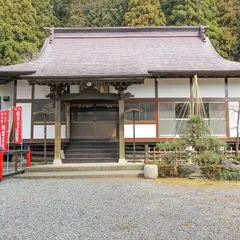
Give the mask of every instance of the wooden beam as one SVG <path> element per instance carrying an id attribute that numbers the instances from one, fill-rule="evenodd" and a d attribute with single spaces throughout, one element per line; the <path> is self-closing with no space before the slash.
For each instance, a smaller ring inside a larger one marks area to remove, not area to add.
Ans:
<path id="1" fill-rule="evenodd" d="M 17 94 L 17 80 L 14 80 L 14 91 L 13 102 L 13 106 L 16 106 Z"/>
<path id="2" fill-rule="evenodd" d="M 35 109 L 34 110 L 35 106 L 34 102 L 35 96 L 35 85 L 32 85 L 31 94 L 31 134 L 30 132 L 31 136 L 31 140 L 35 139 L 34 138 L 34 125 L 35 117 L 33 113 L 34 113 Z"/>

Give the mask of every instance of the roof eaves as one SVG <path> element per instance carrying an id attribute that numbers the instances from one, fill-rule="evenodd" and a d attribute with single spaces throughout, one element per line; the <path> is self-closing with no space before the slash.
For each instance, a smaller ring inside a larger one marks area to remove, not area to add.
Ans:
<path id="1" fill-rule="evenodd" d="M 202 70 L 196 70 L 186 71 L 176 70 L 172 71 L 156 70 L 149 70 L 148 72 L 151 76 L 152 77 L 163 78 L 172 77 L 176 78 L 181 77 L 192 77 L 197 74 L 199 78 L 200 77 L 240 77 L 240 70 L 211 70 L 213 71 L 207 70 L 208 71 Z"/>
<path id="2" fill-rule="evenodd" d="M 12 70 L 6 71 L 1 71 L 0 69 L 0 77 L 10 77 L 8 76 L 14 77 L 14 76 L 16 77 L 22 75 L 28 75 L 36 73 L 36 71 L 10 71 Z"/>
<path id="3" fill-rule="evenodd" d="M 24 75 L 20 76 L 23 77 L 26 79 L 42 79 L 40 80 L 48 79 L 52 79 L 58 81 L 56 80 L 73 79 L 110 79 L 127 79 L 142 78 L 146 78 L 150 76 L 149 74 L 131 74 L 127 75 L 88 75 L 70 76 L 72 75 L 66 76 L 47 76 L 29 75 L 26 76 Z"/>

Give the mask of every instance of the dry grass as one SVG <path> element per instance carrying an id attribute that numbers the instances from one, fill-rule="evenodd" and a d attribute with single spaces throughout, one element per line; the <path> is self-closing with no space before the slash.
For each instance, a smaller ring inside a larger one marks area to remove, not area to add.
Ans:
<path id="1" fill-rule="evenodd" d="M 178 178 L 159 178 L 155 181 L 159 184 L 171 185 L 176 186 L 188 187 L 207 188 L 240 188 L 240 181 L 214 181 L 206 179 L 196 179 Z"/>

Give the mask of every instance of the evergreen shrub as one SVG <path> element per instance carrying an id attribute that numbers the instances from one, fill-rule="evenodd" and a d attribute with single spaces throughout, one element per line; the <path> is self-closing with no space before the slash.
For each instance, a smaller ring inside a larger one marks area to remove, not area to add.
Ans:
<path id="1" fill-rule="evenodd" d="M 178 177 L 178 172 L 176 166 L 168 164 L 157 164 L 158 168 L 158 175 L 160 178 L 173 177 Z"/>
<path id="2" fill-rule="evenodd" d="M 216 180 L 220 179 L 221 174 L 223 171 L 224 167 L 222 165 L 212 164 L 208 164 L 210 165 L 206 165 L 202 167 L 201 168 L 203 173 L 208 179 L 212 179 Z"/>
<path id="3" fill-rule="evenodd" d="M 234 160 L 239 161 L 240 161 L 240 156 L 236 156 L 235 155 Z"/>
<path id="4" fill-rule="evenodd" d="M 202 152 L 199 156 L 201 163 L 206 164 L 218 164 L 220 163 L 221 155 L 211 150 L 206 150 Z"/>
<path id="5" fill-rule="evenodd" d="M 162 164 L 153 162 L 151 163 L 145 163 L 148 164 L 153 164 L 157 165 L 158 169 L 158 177 L 162 178 L 173 177 L 178 177 L 178 172 L 177 167 L 171 164 Z"/>
<path id="6" fill-rule="evenodd" d="M 233 172 L 224 170 L 224 171 L 221 172 L 219 176 L 221 180 L 226 180 L 235 181 L 240 180 L 240 172 Z"/>

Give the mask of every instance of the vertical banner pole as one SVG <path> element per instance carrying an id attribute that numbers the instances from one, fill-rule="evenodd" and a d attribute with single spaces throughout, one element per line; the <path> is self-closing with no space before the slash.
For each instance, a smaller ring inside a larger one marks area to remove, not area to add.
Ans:
<path id="1" fill-rule="evenodd" d="M 22 154 L 23 148 L 23 143 L 21 143 L 21 147 L 20 160 L 20 167 L 22 170 L 23 160 L 23 152 Z"/>
<path id="2" fill-rule="evenodd" d="M 44 115 L 44 164 L 46 164 L 46 158 L 47 144 L 47 123 L 46 116 L 47 118 L 46 113 L 42 114 Z"/>
<path id="3" fill-rule="evenodd" d="M 3 165 L 4 167 L 3 160 L 3 152 L 1 149 L 0 154 L 0 182 L 2 180 L 3 176 Z"/>
<path id="4" fill-rule="evenodd" d="M 136 155 L 135 157 L 135 150 L 136 152 L 135 145 L 135 111 L 133 111 L 133 148 L 134 160 L 133 158 L 135 164 Z"/>

